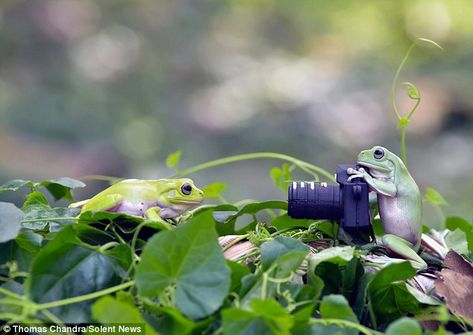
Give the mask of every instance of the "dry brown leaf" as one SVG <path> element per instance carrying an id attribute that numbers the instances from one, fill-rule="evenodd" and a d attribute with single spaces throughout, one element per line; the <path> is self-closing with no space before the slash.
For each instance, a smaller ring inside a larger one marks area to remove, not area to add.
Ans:
<path id="1" fill-rule="evenodd" d="M 445 259 L 445 268 L 440 272 L 435 284 L 435 290 L 437 294 L 444 299 L 448 308 L 454 313 L 460 316 L 473 320 L 473 264 L 451 249 Z"/>

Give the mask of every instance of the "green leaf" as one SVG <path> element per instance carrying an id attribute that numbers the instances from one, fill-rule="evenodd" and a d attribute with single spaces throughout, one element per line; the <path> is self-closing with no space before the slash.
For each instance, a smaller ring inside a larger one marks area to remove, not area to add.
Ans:
<path id="1" fill-rule="evenodd" d="M 158 334 L 151 326 L 147 324 L 137 308 L 127 303 L 115 299 L 109 296 L 100 299 L 92 305 L 92 318 L 105 325 L 112 324 L 117 324 L 132 327 L 139 327 L 145 325 L 145 333 L 149 335 L 156 335 Z"/>
<path id="2" fill-rule="evenodd" d="M 314 222 L 314 220 L 302 219 L 295 219 L 290 217 L 286 214 L 285 214 L 278 216 L 271 221 L 270 225 L 274 227 L 278 230 L 297 227 L 304 228 L 308 228 L 310 224 Z"/>
<path id="3" fill-rule="evenodd" d="M 150 239 L 144 249 L 141 258 L 141 262 L 137 268 L 136 273 L 137 286 L 141 295 L 148 297 L 156 297 L 168 287 L 176 286 L 175 299 L 176 305 L 184 314 L 192 319 L 198 319 L 209 315 L 219 308 L 228 292 L 230 284 L 230 271 L 225 262 L 221 248 L 218 243 L 212 213 L 207 211 L 172 230 L 159 233 Z"/>
<path id="4" fill-rule="evenodd" d="M 344 246 L 342 247 L 332 247 L 321 251 L 315 254 L 312 254 L 309 261 L 311 269 L 315 269 L 318 264 L 328 261 L 335 264 L 345 264 L 350 261 L 353 257 L 354 252 L 355 248 L 350 246 Z"/>
<path id="5" fill-rule="evenodd" d="M 384 230 L 381 219 L 373 219 L 372 224 L 373 231 L 375 235 L 376 236 L 383 236 L 384 234 Z"/>
<path id="6" fill-rule="evenodd" d="M 447 217 L 445 224 L 446 228 L 450 230 L 450 231 L 454 231 L 458 229 L 464 232 L 468 246 L 468 251 L 473 251 L 473 224 L 466 220 L 460 217 Z"/>
<path id="7" fill-rule="evenodd" d="M 63 178 L 47 180 L 37 183 L 28 180 L 24 180 L 20 179 L 12 180 L 0 186 L 0 192 L 12 191 L 16 191 L 22 187 L 27 186 L 31 188 L 32 190 L 38 187 L 45 187 L 51 194 L 55 200 L 67 199 L 65 200 L 73 200 L 72 194 L 71 190 L 75 188 L 80 188 L 85 186 L 84 182 L 71 178 L 67 177 L 63 177 Z"/>
<path id="8" fill-rule="evenodd" d="M 249 224 L 247 224 L 242 227 L 238 227 L 237 223 L 237 219 L 245 215 L 255 216 L 259 212 L 265 210 L 272 209 L 276 209 L 287 210 L 287 202 L 281 201 L 265 201 L 263 202 L 256 202 L 248 204 L 244 206 L 235 213 L 228 215 L 223 222 L 218 222 L 216 228 L 220 236 L 225 235 L 237 234 L 241 234 L 253 229 L 256 223 L 253 219 Z M 220 206 L 209 207 L 216 212 L 222 210 L 227 211 L 231 211 L 235 209 L 235 207 L 231 205 L 218 205 Z M 194 216 L 196 212 L 197 213 L 208 210 L 208 206 L 206 209 L 194 211 Z"/>
<path id="9" fill-rule="evenodd" d="M 241 287 L 241 281 L 243 277 L 251 273 L 250 272 L 248 268 L 248 267 L 243 264 L 242 264 L 228 260 L 227 259 L 227 264 L 229 267 L 231 271 L 231 279 L 230 292 L 238 292 Z"/>
<path id="10" fill-rule="evenodd" d="M 25 186 L 28 186 L 32 188 L 34 187 L 34 185 L 31 181 L 19 179 L 14 179 L 16 180 L 11 180 L 7 182 L 0 186 L 0 193 L 10 191 L 16 191 L 21 188 Z"/>
<path id="11" fill-rule="evenodd" d="M 180 160 L 182 153 L 182 151 L 178 150 L 168 155 L 166 159 L 166 164 L 168 168 L 176 168 L 179 166 Z"/>
<path id="12" fill-rule="evenodd" d="M 367 307 L 368 289 L 370 283 L 375 275 L 374 273 L 370 272 L 365 272 L 359 280 L 359 283 L 356 294 L 356 298 L 353 307 L 354 311 L 359 319 L 362 319 L 363 313 Z"/>
<path id="13" fill-rule="evenodd" d="M 445 330 L 444 326 L 440 326 L 435 332 L 429 331 L 425 332 L 426 335 L 453 335 L 455 334 L 449 331 Z M 464 332 L 463 334 L 465 334 Z M 466 334 L 468 334 L 467 332 Z"/>
<path id="14" fill-rule="evenodd" d="M 361 261 L 359 257 L 353 257 L 342 270 L 342 281 L 341 292 L 351 303 L 355 301 L 358 292 L 359 286 L 359 281 L 364 273 L 364 268 Z"/>
<path id="15" fill-rule="evenodd" d="M 331 319 L 341 319 L 349 321 L 355 323 L 359 323 L 357 318 L 344 296 L 340 295 L 329 295 L 324 297 L 321 303 L 320 307 L 320 311 L 322 318 Z M 317 325 L 321 328 L 323 334 L 332 334 L 339 333 L 337 334 L 357 335 L 359 330 L 353 329 L 342 328 L 335 325 L 325 326 Z"/>
<path id="16" fill-rule="evenodd" d="M 432 188 L 427 188 L 425 192 L 424 199 L 429 202 L 435 205 L 442 206 L 442 205 L 446 205 L 448 204 L 444 198 L 439 192 Z"/>
<path id="17" fill-rule="evenodd" d="M 419 91 L 415 85 L 413 83 L 409 82 L 402 82 L 401 85 L 403 85 L 407 87 L 407 93 L 409 97 L 410 98 L 414 100 L 418 100 L 420 99 L 420 95 Z"/>
<path id="18" fill-rule="evenodd" d="M 38 184 L 44 187 L 51 193 L 55 200 L 59 200 L 64 199 L 72 201 L 73 199 L 72 193 L 72 189 L 85 187 L 86 185 L 82 182 L 78 180 L 67 177 L 62 177 L 62 178 L 43 181 Z"/>
<path id="19" fill-rule="evenodd" d="M 347 299 L 342 295 L 329 295 L 324 297 L 321 303 L 320 308 L 320 313 L 323 318 L 338 318 L 353 322 L 358 324 L 358 320 L 356 316 L 349 305 Z"/>
<path id="20" fill-rule="evenodd" d="M 40 235 L 30 230 L 24 230 L 26 231 L 21 231 L 18 235 L 15 240 L 18 245 L 29 252 L 34 253 L 38 251 L 41 247 L 42 242 L 44 238 Z"/>
<path id="21" fill-rule="evenodd" d="M 396 335 L 401 334 L 418 335 L 422 335 L 422 330 L 418 322 L 417 321 L 406 317 L 403 317 L 399 319 L 390 324 L 386 330 L 386 335 Z"/>
<path id="22" fill-rule="evenodd" d="M 303 253 L 308 253 L 309 249 L 307 246 L 300 241 L 296 239 L 284 236 L 277 236 L 270 241 L 264 243 L 260 246 L 261 252 L 261 258 L 263 269 L 268 269 L 273 262 L 279 257 L 289 252 L 294 251 L 299 251 Z"/>
<path id="23" fill-rule="evenodd" d="M 352 260 L 354 252 L 354 247 L 346 246 L 342 247 L 332 247 L 321 251 L 315 254 L 311 254 L 309 257 L 308 280 L 310 284 L 319 287 L 320 291 L 324 290 L 325 294 L 329 292 L 335 292 L 342 283 L 342 274 L 339 268 L 340 265 L 345 265 Z M 325 283 L 320 276 L 325 277 Z M 320 269 L 316 268 L 323 263 Z"/>
<path id="24" fill-rule="evenodd" d="M 273 181 L 274 185 L 278 188 L 279 188 L 285 192 L 287 192 L 288 184 L 291 182 L 292 178 L 289 165 L 288 163 L 283 163 L 280 168 L 276 167 L 273 167 L 270 171 L 270 176 Z"/>
<path id="25" fill-rule="evenodd" d="M 31 269 L 31 264 L 37 252 L 32 245 L 29 245 L 29 243 L 22 240 L 22 233 L 20 233 L 15 240 L 11 240 L 4 243 L 0 243 L 0 264 L 4 265 L 0 269 L 0 274 L 7 276 L 10 272 L 14 272 L 18 271 L 23 272 L 27 272 Z"/>
<path id="26" fill-rule="evenodd" d="M 253 300 L 262 297 L 272 297 L 276 292 L 278 285 L 272 281 L 267 282 L 263 277 L 263 275 L 260 271 L 257 275 L 251 274 L 242 279 L 242 289 L 240 293 L 241 299 L 240 305 L 244 308 L 248 308 Z M 265 270 L 265 276 L 277 279 L 283 279 L 288 283 L 293 276 L 290 274 L 294 274 L 307 255 L 307 251 L 292 250 L 282 254 L 275 260 L 273 262 L 270 270 Z"/>
<path id="27" fill-rule="evenodd" d="M 0 202 L 0 243 L 8 241 L 14 239 L 18 234 L 20 230 L 21 226 L 21 222 L 23 218 L 24 213 L 13 204 L 4 202 Z"/>
<path id="28" fill-rule="evenodd" d="M 78 222 L 82 224 L 100 224 L 104 226 L 104 227 L 112 224 L 124 233 L 133 233 L 138 225 L 144 222 L 144 218 L 132 215 L 128 215 L 123 213 L 118 212 L 96 211 L 92 212 L 88 211 L 80 214 Z"/>
<path id="29" fill-rule="evenodd" d="M 123 273 L 124 269 L 120 267 L 114 259 L 82 243 L 77 236 L 74 226 L 67 225 L 46 245 L 40 250 L 33 262 L 30 275 L 26 283 L 26 290 L 30 298 L 37 303 L 44 303 L 78 296 L 94 292 L 119 284 L 121 280 L 119 273 Z M 63 321 L 69 323 L 90 322 L 89 307 L 93 300 L 80 303 L 67 305 L 50 310 Z"/>
<path id="30" fill-rule="evenodd" d="M 145 315 L 145 320 L 157 330 L 160 334 L 173 335 L 186 335 L 191 333 L 195 328 L 197 323 L 195 323 L 180 313 L 180 311 L 175 308 L 169 307 L 163 307 L 155 309 L 153 316 Z"/>
<path id="31" fill-rule="evenodd" d="M 30 206 L 37 205 L 42 205 L 48 207 L 50 207 L 46 198 L 41 192 L 37 191 L 33 191 L 26 196 L 26 199 L 21 209 L 25 209 Z"/>
<path id="32" fill-rule="evenodd" d="M 469 250 L 467 238 L 465 232 L 458 228 L 452 231 L 450 230 L 446 235 L 444 239 L 446 244 L 449 249 L 452 249 L 461 254 L 467 254 Z"/>
<path id="33" fill-rule="evenodd" d="M 389 321 L 399 317 L 408 313 L 412 313 L 418 310 L 419 303 L 415 297 L 407 289 L 405 281 L 413 277 L 416 272 L 412 267 L 408 261 L 398 263 L 394 263 L 387 266 L 380 270 L 374 277 L 370 283 L 368 288 L 369 298 L 371 302 L 373 310 L 381 321 Z"/>
<path id="34" fill-rule="evenodd" d="M 240 335 L 260 334 L 285 335 L 289 335 L 293 324 L 293 319 L 285 309 L 274 300 L 255 300 L 251 301 L 251 310 L 246 310 L 234 308 L 229 308 L 222 311 L 222 322 L 223 334 Z"/>
<path id="35" fill-rule="evenodd" d="M 410 285 L 406 285 L 406 287 L 411 294 L 415 297 L 418 302 L 423 304 L 436 306 L 441 305 L 440 301 L 436 299 L 431 296 L 426 294 L 415 287 Z"/>
<path id="36" fill-rule="evenodd" d="M 227 189 L 227 184 L 215 182 L 207 185 L 202 189 L 204 193 L 205 198 L 209 199 L 218 198 L 219 198 L 222 192 Z"/>
<path id="37" fill-rule="evenodd" d="M 126 221 L 130 222 L 134 225 L 138 225 L 144 221 L 144 219 L 140 217 L 126 214 L 118 212 L 96 211 L 88 211 L 81 213 L 79 219 L 79 223 L 90 224 L 90 223 L 99 222 L 108 224 L 113 223 L 118 223 Z"/>
<path id="38" fill-rule="evenodd" d="M 38 201 L 38 196 L 34 200 L 31 198 L 25 203 L 29 206 L 23 208 L 24 214 L 22 225 L 22 227 L 35 230 L 44 230 L 49 225 L 49 231 L 58 231 L 63 225 L 68 224 L 76 223 L 75 215 L 79 215 L 80 209 L 76 208 L 66 208 L 64 207 L 52 208 Z"/>
<path id="39" fill-rule="evenodd" d="M 131 249 L 130 248 L 127 244 L 120 244 L 107 251 L 106 250 L 105 254 L 116 261 L 116 263 L 120 265 L 123 269 L 127 269 L 131 266 L 133 258 Z M 82 241 L 83 241 L 83 237 L 78 234 L 78 236 L 80 236 Z"/>

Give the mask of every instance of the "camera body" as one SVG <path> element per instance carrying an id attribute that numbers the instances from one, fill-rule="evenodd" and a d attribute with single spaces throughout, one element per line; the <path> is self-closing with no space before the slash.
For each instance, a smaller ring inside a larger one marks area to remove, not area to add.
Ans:
<path id="1" fill-rule="evenodd" d="M 360 178 L 355 178 L 349 181 L 348 168 L 358 169 L 360 166 L 353 164 L 344 164 L 338 166 L 336 170 L 336 179 L 337 183 L 328 184 L 324 183 L 320 184 L 313 182 L 293 181 L 288 188 L 288 215 L 293 218 L 308 219 L 326 219 L 338 221 L 341 227 L 348 231 L 367 231 L 371 230 L 370 218 L 369 191 L 368 184 Z"/>

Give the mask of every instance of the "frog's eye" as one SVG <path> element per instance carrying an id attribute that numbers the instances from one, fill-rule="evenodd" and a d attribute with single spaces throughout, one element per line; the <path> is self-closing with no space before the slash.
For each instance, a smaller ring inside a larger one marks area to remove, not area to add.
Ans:
<path id="1" fill-rule="evenodd" d="M 188 183 L 184 183 L 186 184 L 183 184 L 181 188 L 181 192 L 185 195 L 190 195 L 192 191 L 192 186 Z"/>
<path id="2" fill-rule="evenodd" d="M 376 149 L 374 152 L 373 157 L 376 159 L 380 159 L 384 157 L 384 151 L 381 149 Z"/>

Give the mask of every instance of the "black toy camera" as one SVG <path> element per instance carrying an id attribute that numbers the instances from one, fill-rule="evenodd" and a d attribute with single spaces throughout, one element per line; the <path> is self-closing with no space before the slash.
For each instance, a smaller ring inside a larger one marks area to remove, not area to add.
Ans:
<path id="1" fill-rule="evenodd" d="M 337 166 L 336 173 L 336 184 L 317 183 L 313 182 L 293 181 L 288 188 L 288 215 L 293 218 L 316 219 L 323 219 L 336 220 L 342 228 L 348 231 L 370 231 L 370 226 L 369 199 L 368 195 L 369 191 L 368 184 L 360 178 L 355 178 L 349 181 L 348 168 L 356 169 L 360 166 L 351 164 L 345 164 Z"/>

